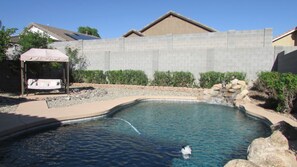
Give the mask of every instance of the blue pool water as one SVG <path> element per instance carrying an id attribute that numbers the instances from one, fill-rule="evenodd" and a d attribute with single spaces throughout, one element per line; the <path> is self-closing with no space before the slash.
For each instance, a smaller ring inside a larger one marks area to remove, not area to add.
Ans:
<path id="1" fill-rule="evenodd" d="M 241 112 L 233 108 L 225 106 L 204 103 L 184 102 L 166 102 L 151 101 L 147 102 L 142 102 L 119 111 L 110 116 L 87 122 L 74 124 L 24 136 L 0 143 L 0 165 L 13 166 L 72 166 L 163 166 L 222 166 L 231 159 L 246 158 L 246 151 L 248 146 L 254 138 L 270 136 L 270 128 L 261 122 L 250 118 Z M 192 154 L 190 159 L 183 159 L 180 150 L 185 145 L 190 145 L 192 149 Z"/>

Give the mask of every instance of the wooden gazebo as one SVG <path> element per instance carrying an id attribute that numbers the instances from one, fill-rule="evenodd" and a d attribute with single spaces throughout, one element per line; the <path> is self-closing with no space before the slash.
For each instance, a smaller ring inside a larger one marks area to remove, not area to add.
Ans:
<path id="1" fill-rule="evenodd" d="M 37 49 L 33 48 L 31 49 L 20 56 L 21 66 L 21 95 L 24 95 L 26 89 L 55 89 L 62 88 L 62 83 L 57 79 L 28 79 L 27 76 L 27 62 L 59 62 L 63 63 L 63 84 L 65 91 L 65 93 L 69 94 L 69 60 L 68 56 L 61 52 L 61 51 L 53 49 Z"/>

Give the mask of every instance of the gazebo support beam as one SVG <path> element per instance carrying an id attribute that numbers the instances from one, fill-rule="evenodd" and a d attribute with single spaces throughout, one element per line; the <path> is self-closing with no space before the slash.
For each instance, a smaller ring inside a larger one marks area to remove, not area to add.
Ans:
<path id="1" fill-rule="evenodd" d="M 21 61 L 21 94 L 23 97 L 25 90 L 25 79 L 24 76 L 25 78 L 24 73 L 24 61 Z"/>
<path id="2" fill-rule="evenodd" d="M 64 69 L 65 73 L 64 71 L 64 77 L 65 89 L 65 93 L 69 94 L 69 62 L 66 62 L 64 65 Z M 66 76 L 65 74 L 66 71 Z"/>

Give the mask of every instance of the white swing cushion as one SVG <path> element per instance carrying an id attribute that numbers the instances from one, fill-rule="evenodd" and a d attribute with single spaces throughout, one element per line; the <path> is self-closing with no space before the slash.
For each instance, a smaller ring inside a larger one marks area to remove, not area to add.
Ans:
<path id="1" fill-rule="evenodd" d="M 60 79 L 28 79 L 28 84 L 27 88 L 30 89 L 38 89 L 43 90 L 58 89 L 62 88 L 62 80 Z"/>

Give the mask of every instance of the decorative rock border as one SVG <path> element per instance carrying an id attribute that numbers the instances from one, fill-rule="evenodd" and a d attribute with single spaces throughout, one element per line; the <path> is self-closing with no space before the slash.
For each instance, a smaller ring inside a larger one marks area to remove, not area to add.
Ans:
<path id="1" fill-rule="evenodd" d="M 265 167 L 269 166 L 286 167 L 296 167 L 297 163 L 295 155 L 289 148 L 288 140 L 286 138 L 280 131 L 275 131 L 272 135 L 266 138 L 260 138 L 253 140 L 253 141 L 249 147 L 247 152 L 248 152 L 247 160 L 243 160 L 239 159 L 229 161 L 224 167 Z"/>

